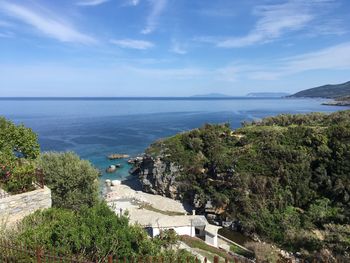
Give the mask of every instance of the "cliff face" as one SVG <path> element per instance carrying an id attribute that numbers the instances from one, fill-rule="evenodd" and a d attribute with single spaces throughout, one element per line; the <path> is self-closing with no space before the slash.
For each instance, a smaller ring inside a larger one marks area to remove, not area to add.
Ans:
<path id="1" fill-rule="evenodd" d="M 178 184 L 175 179 L 176 177 L 180 175 L 180 167 L 171 162 L 164 160 L 160 157 L 153 158 L 149 156 L 144 156 L 140 164 L 138 164 L 138 168 L 135 173 L 138 176 L 141 183 L 144 191 L 149 193 L 163 195 L 175 199 L 180 199 L 181 197 L 178 190 Z"/>

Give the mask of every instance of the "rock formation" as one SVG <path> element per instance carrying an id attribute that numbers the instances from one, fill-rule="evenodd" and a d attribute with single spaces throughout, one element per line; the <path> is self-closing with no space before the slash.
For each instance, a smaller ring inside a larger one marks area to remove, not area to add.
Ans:
<path id="1" fill-rule="evenodd" d="M 178 192 L 178 187 L 179 185 L 176 181 L 176 177 L 180 175 L 181 168 L 173 163 L 166 161 L 164 161 L 161 157 L 153 158 L 149 156 L 144 156 L 141 162 L 137 164 L 137 169 L 134 170 L 134 174 L 138 176 L 141 183 L 144 191 L 150 193 L 157 194 L 169 197 L 175 199 L 181 198 Z"/>

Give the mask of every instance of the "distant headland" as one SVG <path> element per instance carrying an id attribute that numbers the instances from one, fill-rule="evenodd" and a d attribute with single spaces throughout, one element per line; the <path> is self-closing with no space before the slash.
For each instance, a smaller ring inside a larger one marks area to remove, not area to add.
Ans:
<path id="1" fill-rule="evenodd" d="M 300 91 L 288 97 L 301 98 L 299 97 L 312 98 L 324 98 L 333 99 L 333 101 L 323 103 L 324 105 L 345 106 L 350 106 L 350 81 L 347 82 L 339 84 L 330 84 L 312 88 Z"/>

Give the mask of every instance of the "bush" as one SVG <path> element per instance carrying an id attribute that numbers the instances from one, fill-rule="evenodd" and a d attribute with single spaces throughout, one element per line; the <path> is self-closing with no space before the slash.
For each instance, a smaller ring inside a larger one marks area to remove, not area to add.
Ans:
<path id="1" fill-rule="evenodd" d="M 10 121 L 0 117 L 0 187 L 8 192 L 15 193 L 29 191 L 33 189 L 34 174 L 35 168 L 32 162 L 39 156 L 40 150 L 36 134 L 32 130 L 21 125 L 16 125 Z"/>
<path id="2" fill-rule="evenodd" d="M 127 217 L 119 217 L 104 203 L 100 203 L 91 208 L 84 208 L 79 211 L 75 211 L 58 208 L 53 208 L 42 211 L 38 211 L 31 215 L 25 218 L 19 226 L 19 231 L 16 240 L 31 247 L 42 247 L 46 250 L 51 250 L 55 249 L 58 253 L 66 255 L 78 255 L 86 259 L 92 260 L 96 258 L 100 258 L 111 254 L 120 257 L 128 257 L 140 255 L 156 255 L 160 249 L 147 236 L 146 232 L 138 226 L 129 226 Z"/>
<path id="3" fill-rule="evenodd" d="M 20 193 L 30 191 L 36 189 L 33 183 L 35 180 L 35 168 L 33 163 L 24 163 L 20 164 L 17 164 L 10 168 L 2 165 L 0 173 L 0 181 L 2 184 L 2 188 L 6 191 L 12 193 Z"/>
<path id="4" fill-rule="evenodd" d="M 52 201 L 53 207 L 65 208 L 77 210 L 84 206 L 92 207 L 98 200 L 98 179 L 99 171 L 93 167 L 89 161 L 82 160 L 73 152 L 61 153 L 48 152 L 42 155 L 39 162 L 39 166 L 43 171 L 45 175 L 45 184 L 52 190 Z"/>
<path id="5" fill-rule="evenodd" d="M 59 255 L 72 256 L 76 257 L 82 260 L 94 261 L 110 255 L 123 259 L 125 257 L 129 259 L 141 256 L 145 258 L 149 256 L 155 256 L 168 258 L 173 260 L 177 258 L 184 259 L 188 257 L 194 259 L 187 251 L 168 249 L 179 239 L 172 233 L 166 232 L 164 236 L 152 240 L 148 237 L 146 232 L 138 225 L 129 225 L 129 221 L 127 217 L 123 216 L 117 216 L 104 202 L 101 202 L 90 208 L 85 207 L 78 211 L 59 208 L 52 208 L 42 211 L 38 211 L 24 219 L 18 227 L 18 229 L 13 238 L 15 242 L 25 244 L 29 247 L 33 248 L 40 247 L 45 251 L 51 251 L 55 250 Z M 16 263 L 20 257 L 15 257 Z"/>

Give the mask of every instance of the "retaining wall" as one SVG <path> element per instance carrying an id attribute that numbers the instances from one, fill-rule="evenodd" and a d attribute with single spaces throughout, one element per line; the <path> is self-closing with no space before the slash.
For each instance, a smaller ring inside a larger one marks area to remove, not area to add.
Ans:
<path id="1" fill-rule="evenodd" d="M 8 227 L 14 224 L 28 215 L 36 211 L 37 210 L 51 207 L 52 202 L 51 197 L 51 190 L 44 186 L 45 187 L 36 190 L 20 194 L 10 195 L 0 198 L 0 226 Z"/>

